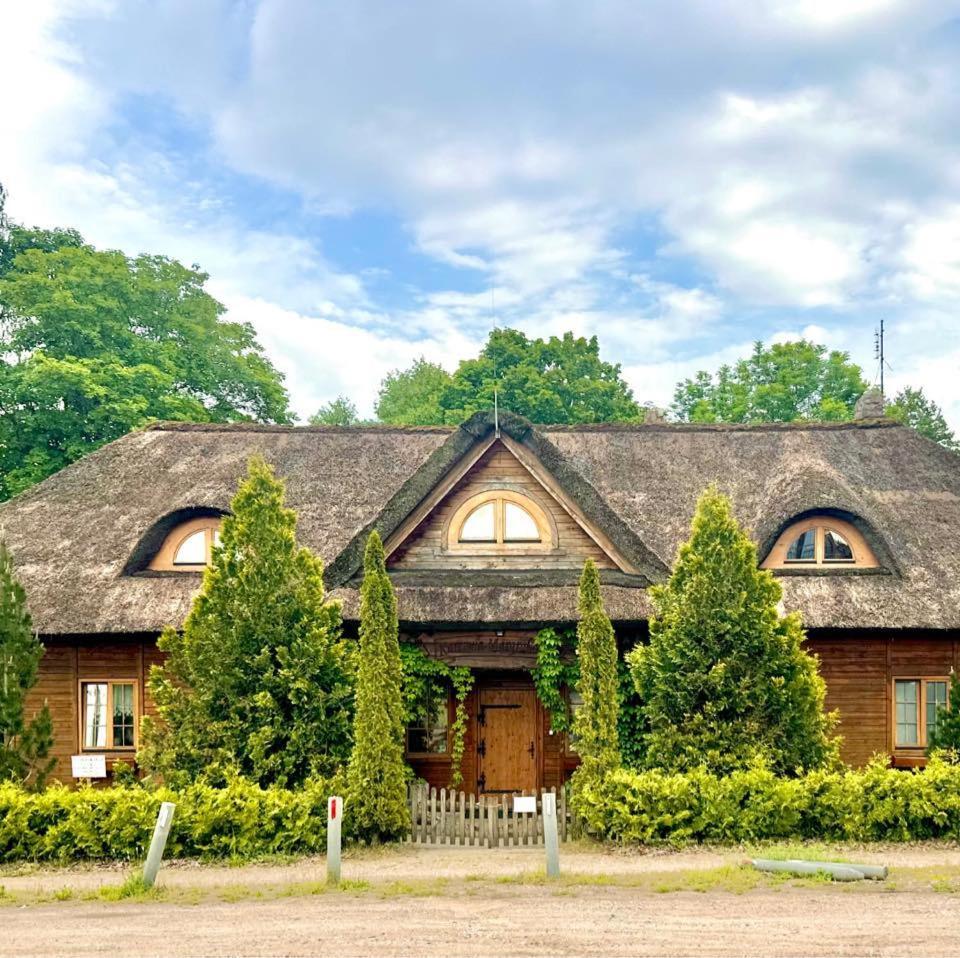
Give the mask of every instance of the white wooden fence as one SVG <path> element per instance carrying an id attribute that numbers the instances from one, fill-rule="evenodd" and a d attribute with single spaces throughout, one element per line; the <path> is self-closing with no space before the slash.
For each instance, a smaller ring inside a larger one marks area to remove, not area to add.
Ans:
<path id="1" fill-rule="evenodd" d="M 455 845 L 471 845 L 499 847 L 543 844 L 542 794 L 536 795 L 536 812 L 514 812 L 514 795 L 474 795 L 443 788 L 438 790 L 423 783 L 408 786 L 408 805 L 411 816 L 410 842 L 416 844 Z M 557 795 L 557 818 L 559 839 L 562 843 L 573 835 L 567 799 L 567 791 L 564 787 Z"/>

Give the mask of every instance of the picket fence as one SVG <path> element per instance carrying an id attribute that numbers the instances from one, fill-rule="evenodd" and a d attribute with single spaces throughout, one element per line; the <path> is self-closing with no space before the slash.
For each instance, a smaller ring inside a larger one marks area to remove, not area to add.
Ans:
<path id="1" fill-rule="evenodd" d="M 536 795 L 536 813 L 514 812 L 514 795 L 475 795 L 442 788 L 438 790 L 423 783 L 408 785 L 408 805 L 411 817 L 411 833 L 408 840 L 413 844 L 466 845 L 501 847 L 543 844 L 542 797 L 546 791 Z M 570 818 L 566 788 L 561 788 L 556 798 L 558 833 L 561 843 L 573 837 L 573 824 Z"/>

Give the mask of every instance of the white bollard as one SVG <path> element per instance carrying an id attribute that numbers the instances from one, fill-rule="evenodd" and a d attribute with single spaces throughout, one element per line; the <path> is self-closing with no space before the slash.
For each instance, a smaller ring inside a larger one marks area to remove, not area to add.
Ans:
<path id="1" fill-rule="evenodd" d="M 327 882 L 332 885 L 338 885 L 341 877 L 341 824 L 343 812 L 343 799 L 339 796 L 332 796 L 328 800 L 327 853 Z"/>
<path id="2" fill-rule="evenodd" d="M 145 887 L 149 888 L 154 885 L 165 846 L 172 824 L 175 807 L 175 803 L 163 802 L 160 807 L 157 820 L 148 853 L 143 873 L 143 879 Z"/>
<path id="3" fill-rule="evenodd" d="M 556 801 L 556 794 L 552 792 L 543 793 L 542 800 L 543 823 L 544 833 L 544 841 L 546 853 L 546 870 L 548 878 L 557 878 L 560 874 L 558 840 L 558 831 Z"/>

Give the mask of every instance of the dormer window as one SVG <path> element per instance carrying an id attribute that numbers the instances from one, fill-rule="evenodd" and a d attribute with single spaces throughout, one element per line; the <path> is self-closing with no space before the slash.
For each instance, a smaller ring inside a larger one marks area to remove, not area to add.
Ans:
<path id="1" fill-rule="evenodd" d="M 213 547 L 219 544 L 220 517 L 206 516 L 187 521 L 175 527 L 168 535 L 149 565 L 149 569 L 157 571 L 200 571 L 210 564 Z"/>
<path id="2" fill-rule="evenodd" d="M 873 568 L 879 566 L 875 555 L 859 530 L 850 522 L 828 515 L 810 516 L 790 525 L 782 532 L 763 564 L 763 568 L 848 567 Z"/>
<path id="3" fill-rule="evenodd" d="M 470 552 L 482 552 L 521 551 L 526 548 L 541 551 L 552 548 L 554 538 L 551 524 L 542 508 L 530 498 L 514 491 L 500 489 L 475 495 L 459 506 L 448 524 L 445 538 L 447 550 Z"/>

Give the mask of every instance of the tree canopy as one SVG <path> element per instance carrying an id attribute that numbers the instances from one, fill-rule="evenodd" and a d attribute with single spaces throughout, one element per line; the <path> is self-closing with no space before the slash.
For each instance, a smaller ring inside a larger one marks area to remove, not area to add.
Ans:
<path id="1" fill-rule="evenodd" d="M 320 407 L 317 412 L 309 417 L 308 423 L 312 425 L 349 426 L 358 424 L 360 421 L 356 405 L 345 396 L 341 395 L 332 401 Z"/>
<path id="2" fill-rule="evenodd" d="M 393 370 L 382 381 L 375 411 L 379 421 L 394 425 L 432 425 L 443 424 L 446 420 L 446 415 L 440 404 L 441 397 L 453 378 L 440 365 L 428 362 L 424 357 L 420 357 L 407 370 Z"/>
<path id="3" fill-rule="evenodd" d="M 92 450 L 153 419 L 226 422 L 244 420 L 285 423 L 291 421 L 283 379 L 263 353 L 250 324 L 225 321 L 224 307 L 205 291 L 206 274 L 163 256 L 128 257 L 117 251 L 97 251 L 72 230 L 30 230 L 6 223 L 0 231 L 0 410 L 0 498 L 8 498 Z"/>
<path id="4" fill-rule="evenodd" d="M 419 359 L 408 370 L 394 371 L 384 379 L 376 412 L 385 423 L 422 425 L 459 424 L 475 412 L 493 409 L 495 389 L 501 408 L 524 416 L 536 423 L 565 424 L 616 421 L 643 421 L 644 414 L 621 375 L 620 366 L 600 360 L 598 338 L 575 337 L 572 333 L 546 339 L 532 339 L 515 329 L 494 329 L 477 358 L 462 361 L 452 377 L 439 366 Z"/>
<path id="5" fill-rule="evenodd" d="M 152 667 L 148 685 L 160 719 L 143 718 L 140 763 L 172 784 L 204 777 L 217 785 L 233 772 L 265 785 L 297 786 L 313 775 L 328 775 L 339 769 L 349 756 L 352 715 L 352 666 L 349 650 L 340 634 L 340 606 L 325 599 L 321 560 L 295 542 L 295 513 L 284 506 L 284 485 L 263 461 L 254 459 L 223 520 L 220 539 L 182 631 L 166 628 L 157 644 L 168 655 L 163 665 Z"/>
<path id="6" fill-rule="evenodd" d="M 818 673 L 817 660 L 801 648 L 804 635 L 798 614 L 780 615 L 781 586 L 769 571 L 758 569 L 756 547 L 736 521 L 729 499 L 712 487 L 701 496 L 696 509 L 689 541 L 681 547 L 669 581 L 651 588 L 650 644 L 638 646 L 627 656 L 642 705 L 645 728 L 643 760 L 646 767 L 682 771 L 702 766 L 722 775 L 762 759 L 775 771 L 788 774 L 820 766 L 836 758 L 838 742 L 830 736 L 836 717 L 824 713 L 825 684 Z"/>
<path id="7" fill-rule="evenodd" d="M 672 411 L 679 420 L 693 422 L 788 422 L 800 420 L 841 421 L 852 418 L 856 401 L 868 386 L 859 366 L 851 362 L 847 353 L 806 341 L 779 343 L 766 347 L 758 341 L 751 356 L 732 365 L 722 365 L 715 374 L 700 370 L 693 379 L 685 379 L 676 386 Z"/>
<path id="8" fill-rule="evenodd" d="M 898 393 L 893 401 L 887 405 L 885 411 L 886 415 L 909 426 L 928 438 L 951 450 L 960 452 L 960 444 L 950 429 L 940 408 L 937 404 L 924 395 L 923 389 L 915 389 L 908 386 Z"/>

